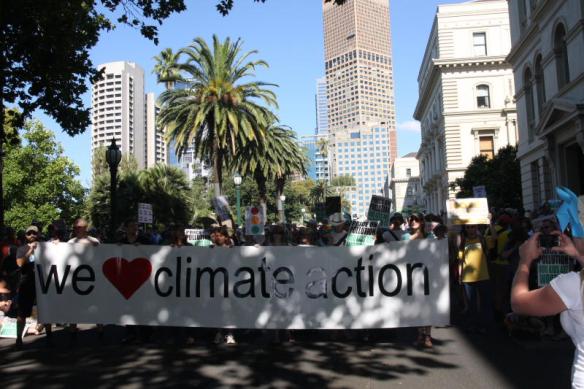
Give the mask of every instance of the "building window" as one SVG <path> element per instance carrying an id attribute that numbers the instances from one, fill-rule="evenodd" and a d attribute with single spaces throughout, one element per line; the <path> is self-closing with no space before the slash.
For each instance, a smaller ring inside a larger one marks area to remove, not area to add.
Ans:
<path id="1" fill-rule="evenodd" d="M 474 55 L 477 56 L 486 56 L 487 54 L 486 32 L 479 32 L 477 33 L 473 33 L 473 37 Z"/>
<path id="2" fill-rule="evenodd" d="M 542 56 L 538 55 L 535 62 L 535 79 L 537 96 L 538 110 L 540 116 L 541 116 L 543 105 L 545 104 L 546 100 L 545 86 L 545 82 L 542 64 Z"/>
<path id="3" fill-rule="evenodd" d="M 479 139 L 480 155 L 485 155 L 488 159 L 492 159 L 494 156 L 494 144 L 493 137 L 491 136 L 480 136 Z"/>
<path id="4" fill-rule="evenodd" d="M 554 53 L 556 61 L 556 68 L 558 84 L 558 89 L 560 89 L 570 81 L 569 66 L 567 46 L 566 37 L 566 32 L 564 26 L 560 23 L 556 28 L 554 38 Z"/>
<path id="5" fill-rule="evenodd" d="M 527 68 L 524 74 L 524 82 L 525 100 L 526 112 L 528 131 L 528 140 L 529 142 L 533 141 L 534 135 L 535 121 L 534 98 L 533 93 L 532 76 L 531 69 Z"/>
<path id="6" fill-rule="evenodd" d="M 412 169 L 408 168 L 406 170 L 406 177 L 409 178 L 411 177 L 411 170 Z"/>
<path id="7" fill-rule="evenodd" d="M 477 88 L 477 107 L 480 108 L 490 108 L 490 95 L 489 86 L 487 85 L 478 85 Z"/>

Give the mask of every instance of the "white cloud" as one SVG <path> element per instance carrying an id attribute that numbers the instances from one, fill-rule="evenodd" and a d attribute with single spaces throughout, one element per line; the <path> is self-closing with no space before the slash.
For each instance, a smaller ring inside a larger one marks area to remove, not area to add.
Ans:
<path id="1" fill-rule="evenodd" d="M 400 123 L 397 124 L 397 128 L 399 131 L 403 131 L 420 133 L 421 129 L 420 124 L 420 122 L 412 120 L 411 121 L 407 121 Z"/>

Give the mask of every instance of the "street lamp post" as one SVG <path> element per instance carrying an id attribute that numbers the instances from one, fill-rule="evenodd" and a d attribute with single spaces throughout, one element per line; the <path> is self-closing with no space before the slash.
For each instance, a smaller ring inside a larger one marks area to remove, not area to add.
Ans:
<path id="1" fill-rule="evenodd" d="M 302 217 L 302 225 L 304 225 L 305 221 L 305 213 L 306 209 L 304 208 L 301 209 Z"/>
<path id="2" fill-rule="evenodd" d="M 110 238 L 113 242 L 115 236 L 116 220 L 116 213 L 117 209 L 116 204 L 117 174 L 118 167 L 122 157 L 122 152 L 116 144 L 115 139 L 112 139 L 110 146 L 106 149 L 106 160 L 108 164 L 110 171 L 110 223 Z"/>
<path id="3" fill-rule="evenodd" d="M 242 183 L 242 178 L 240 174 L 236 172 L 234 176 L 233 175 L 233 180 L 235 185 L 236 193 L 236 205 L 237 219 L 236 221 L 238 226 L 242 225 L 241 224 L 241 198 L 240 187 Z"/>
<path id="4" fill-rule="evenodd" d="M 280 202 L 278 212 L 279 210 L 279 215 L 280 223 L 285 223 L 285 216 L 284 205 L 286 197 L 286 196 L 282 194 L 279 198 Z"/>

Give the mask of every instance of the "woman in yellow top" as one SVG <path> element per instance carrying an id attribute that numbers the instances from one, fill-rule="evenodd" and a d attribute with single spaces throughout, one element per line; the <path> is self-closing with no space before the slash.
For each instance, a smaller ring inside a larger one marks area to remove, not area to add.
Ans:
<path id="1" fill-rule="evenodd" d="M 459 250 L 459 258 L 462 266 L 461 279 L 468 305 L 467 316 L 467 324 L 469 330 L 484 333 L 491 326 L 492 320 L 492 294 L 486 254 L 487 246 L 476 225 L 465 225 L 462 234 Z"/>

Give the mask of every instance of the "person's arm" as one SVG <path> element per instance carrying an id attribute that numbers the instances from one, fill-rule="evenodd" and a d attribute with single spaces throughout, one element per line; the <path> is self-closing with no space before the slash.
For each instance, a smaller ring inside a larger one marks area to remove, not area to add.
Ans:
<path id="1" fill-rule="evenodd" d="M 539 239 L 540 233 L 536 233 L 520 247 L 520 260 L 517 271 L 514 278 L 511 294 L 511 305 L 514 312 L 520 314 L 534 316 L 551 316 L 566 310 L 566 306 L 560 297 L 550 285 L 534 290 L 529 291 L 529 276 L 531 264 L 542 254 L 542 250 L 539 246 Z"/>
<path id="2" fill-rule="evenodd" d="M 36 242 L 33 243 L 27 246 L 26 250 L 18 250 L 17 255 L 16 262 L 19 267 L 21 267 L 29 261 L 29 257 L 33 254 L 36 248 Z"/>

